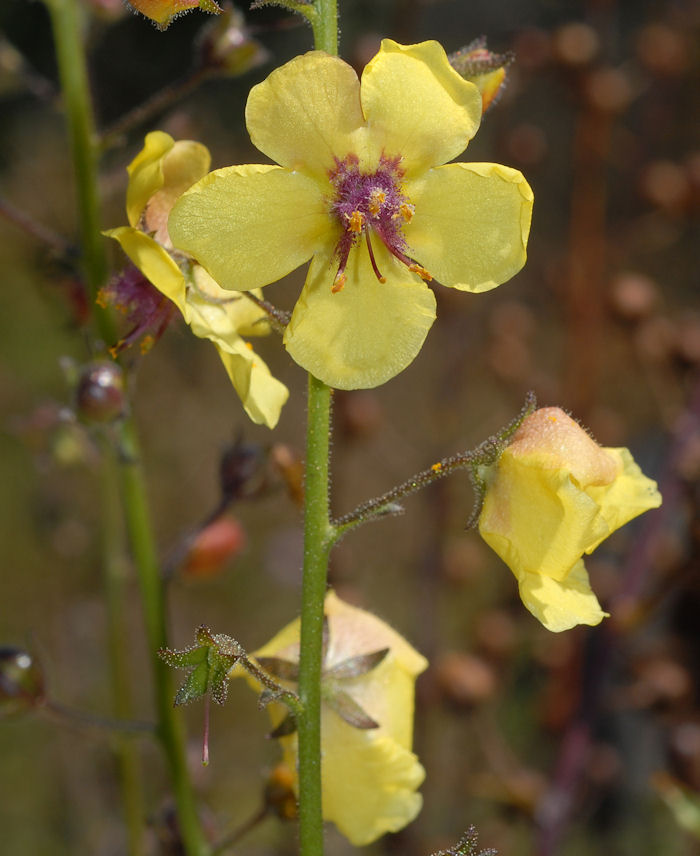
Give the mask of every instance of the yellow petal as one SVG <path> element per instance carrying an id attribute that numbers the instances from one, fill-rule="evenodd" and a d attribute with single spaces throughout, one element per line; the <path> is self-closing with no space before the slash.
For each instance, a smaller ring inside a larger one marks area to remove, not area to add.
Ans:
<path id="1" fill-rule="evenodd" d="M 402 155 L 402 167 L 410 177 L 429 168 L 446 162 L 462 152 L 479 127 L 482 105 L 481 95 L 474 85 L 465 81 L 450 65 L 443 48 L 436 41 L 427 41 L 416 45 L 404 46 L 385 38 L 378 53 L 365 67 L 361 83 L 362 108 L 379 154 L 383 148 L 388 156 Z"/>
<path id="2" fill-rule="evenodd" d="M 176 247 L 189 253 L 201 263 L 222 288 L 233 290 L 251 290 L 277 280 L 308 260 L 330 227 L 323 197 L 316 182 L 298 173 L 293 173 L 276 166 L 248 165 L 224 168 L 210 173 L 181 197 L 172 209 L 168 224 L 171 239 Z"/>
<path id="3" fill-rule="evenodd" d="M 128 227 L 121 227 L 103 232 L 107 236 L 116 239 L 132 262 L 157 289 L 176 304 L 181 313 L 186 317 L 186 288 L 184 276 L 167 251 L 149 236 L 134 228 Z"/>
<path id="4" fill-rule="evenodd" d="M 167 228 L 168 217 L 175 201 L 196 182 L 205 176 L 209 169 L 211 159 L 208 149 L 198 142 L 183 140 L 174 143 L 173 147 L 162 157 L 162 187 L 149 198 L 144 213 L 144 227 L 145 231 L 154 233 L 154 237 L 161 243 L 169 247 L 171 244 Z"/>
<path id="5" fill-rule="evenodd" d="M 582 560 L 579 560 L 566 577 L 561 582 L 535 573 L 524 574 L 519 581 L 520 596 L 524 605 L 549 631 L 558 632 L 569 629 L 579 624 L 596 625 L 609 615 L 601 609 L 597 599 L 590 587 L 588 575 Z"/>
<path id="6" fill-rule="evenodd" d="M 390 738 L 354 728 L 346 723 L 332 711 L 324 711 L 322 718 L 322 781 L 323 815 L 325 819 L 334 822 L 342 834 L 355 846 L 367 845 L 386 833 L 399 831 L 416 817 L 422 806 L 422 796 L 415 792 L 425 778 L 425 771 L 415 755 Z"/>
<path id="7" fill-rule="evenodd" d="M 227 351 L 217 346 L 217 350 L 226 370 L 247 414 L 254 423 L 274 428 L 278 422 L 281 410 L 288 398 L 289 392 L 285 385 L 272 376 L 265 362 L 249 348 L 243 340 L 229 344 Z"/>
<path id="8" fill-rule="evenodd" d="M 163 185 L 162 157 L 174 146 L 174 139 L 169 135 L 160 131 L 155 131 L 146 135 L 143 148 L 131 162 L 127 168 L 129 179 L 126 205 L 128 221 L 131 226 L 137 226 L 149 199 Z"/>
<path id="9" fill-rule="evenodd" d="M 644 475 L 627 448 L 607 448 L 603 450 L 616 458 L 621 472 L 612 484 L 602 487 L 592 486 L 587 489 L 587 493 L 599 504 L 601 515 L 605 520 L 611 533 L 632 519 L 646 511 L 661 506 L 662 498 L 655 482 Z M 599 541 L 587 548 L 585 552 L 590 553 L 601 542 Z"/>
<path id="10" fill-rule="evenodd" d="M 500 458 L 494 480 L 488 487 L 479 521 L 479 531 L 482 537 L 509 566 L 519 580 L 526 573 L 535 573 L 562 580 L 589 545 L 599 542 L 610 534 L 610 529 L 600 514 L 597 503 L 573 483 L 566 469 L 542 469 L 536 459 L 514 455 L 509 447 Z"/>
<path id="11" fill-rule="evenodd" d="M 414 218 L 404 231 L 413 256 L 443 285 L 474 292 L 486 291 L 506 281 L 521 269 L 525 262 L 533 199 L 532 191 L 519 171 L 496 164 L 448 164 L 433 170 L 407 185 L 407 193 L 415 208 Z"/>
<path id="12" fill-rule="evenodd" d="M 411 750 L 415 676 L 426 668 L 427 662 L 394 630 L 378 618 L 337 598 L 332 591 L 326 597 L 324 610 L 329 622 L 329 643 L 324 666 L 329 668 L 350 658 L 390 647 L 390 653 L 369 673 L 342 682 L 342 688 L 380 724 L 377 729 L 363 730 L 352 727 L 325 704 L 322 709 L 321 732 L 323 818 L 335 823 L 341 832 L 356 846 L 368 844 L 387 832 L 399 831 L 416 816 L 422 806 L 422 797 L 415 793 L 426 773 Z M 295 619 L 254 655 L 275 656 L 297 661 L 299 653 L 300 621 Z M 287 765 L 296 770 L 297 736 L 293 735 L 280 740 Z M 287 714 L 280 703 L 268 706 L 274 726 Z M 234 666 L 230 677 L 241 676 L 242 670 Z"/>
<path id="13" fill-rule="evenodd" d="M 270 74 L 265 80 L 251 89 L 246 108 L 246 122 L 251 139 L 255 146 L 277 163 L 294 170 L 300 169 L 326 182 L 327 171 L 334 166 L 334 157 L 342 157 L 356 148 L 355 137 L 364 124 L 359 95 L 360 87 L 356 73 L 346 62 L 315 50 L 295 58 Z"/>
<path id="14" fill-rule="evenodd" d="M 261 297 L 261 291 L 247 292 L 233 292 L 222 289 L 201 265 L 194 265 L 192 271 L 192 280 L 187 295 L 187 302 L 190 312 L 199 314 L 202 323 L 222 335 L 231 330 L 242 337 L 265 336 L 271 332 L 268 316 L 255 302 L 248 298 L 248 293 L 254 293 L 257 297 Z M 194 328 L 195 320 L 187 320 Z"/>
<path id="15" fill-rule="evenodd" d="M 373 272 L 366 247 L 362 244 L 351 252 L 346 270 L 347 280 L 343 289 L 334 295 L 331 291 L 336 264 L 329 247 L 314 257 L 304 287 L 285 332 L 284 344 L 294 360 L 320 380 L 334 388 L 351 389 L 374 387 L 384 383 L 408 366 L 417 355 L 435 318 L 435 299 L 433 293 L 421 280 L 393 258 L 379 241 L 374 241 L 374 252 L 379 269 L 386 278 L 386 283 L 380 283 Z"/>

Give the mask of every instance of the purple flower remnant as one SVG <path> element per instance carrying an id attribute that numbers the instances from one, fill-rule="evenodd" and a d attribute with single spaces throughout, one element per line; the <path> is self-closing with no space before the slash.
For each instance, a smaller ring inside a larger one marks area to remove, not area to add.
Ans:
<path id="1" fill-rule="evenodd" d="M 163 334 L 175 313 L 175 305 L 151 284 L 147 278 L 135 266 L 129 266 L 109 281 L 100 291 L 96 300 L 103 309 L 110 305 L 123 314 L 132 329 L 110 349 L 111 356 L 116 357 L 119 353 L 139 341 L 141 354 L 148 352 Z"/>

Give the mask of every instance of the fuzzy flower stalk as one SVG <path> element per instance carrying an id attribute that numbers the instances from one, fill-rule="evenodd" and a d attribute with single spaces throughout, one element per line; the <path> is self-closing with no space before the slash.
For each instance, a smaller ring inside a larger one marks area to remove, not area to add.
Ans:
<path id="1" fill-rule="evenodd" d="M 345 603 L 330 591 L 325 598 L 325 627 L 322 677 L 321 766 L 323 818 L 336 824 L 342 834 L 357 846 L 367 845 L 387 832 L 396 832 L 414 819 L 422 807 L 422 798 L 416 791 L 424 779 L 424 769 L 411 750 L 413 726 L 415 679 L 427 667 L 427 661 L 396 632 L 378 618 L 363 610 Z M 297 618 L 253 655 L 257 663 L 284 686 L 295 689 L 298 673 L 300 622 Z M 293 718 L 284 705 L 274 701 L 269 707 L 274 729 L 271 736 L 279 738 L 286 763 L 291 770 L 297 770 L 297 737 Z M 256 690 L 263 689 L 248 672 L 245 677 Z M 231 672 L 232 677 L 245 674 L 238 665 Z"/>
<path id="2" fill-rule="evenodd" d="M 428 283 L 435 282 L 464 291 L 484 292 L 511 278 L 524 264 L 534 196 L 519 171 L 492 163 L 447 163 L 463 151 L 479 127 L 483 106 L 479 89 L 454 71 L 442 47 L 434 40 L 407 46 L 386 39 L 359 79 L 352 68 L 338 58 L 316 50 L 291 60 L 250 91 L 245 119 L 253 144 L 279 165 L 231 166 L 206 175 L 177 201 L 169 218 L 169 232 L 175 246 L 193 256 L 225 290 L 253 289 L 273 283 L 311 259 L 305 283 L 283 337 L 291 357 L 326 385 L 346 389 L 375 387 L 402 371 L 416 357 L 435 318 L 436 299 Z"/>
<path id="3" fill-rule="evenodd" d="M 512 570 L 518 582 L 520 596 L 527 609 L 550 631 L 564 631 L 578 624 L 597 625 L 606 615 L 592 590 L 582 556 L 593 552 L 604 539 L 633 518 L 660 505 L 662 501 L 655 482 L 644 475 L 626 448 L 602 448 L 575 421 L 558 407 L 538 409 L 526 418 L 497 462 L 479 469 L 479 478 L 486 486 L 484 501 L 478 524 L 481 536 Z"/>
<path id="4" fill-rule="evenodd" d="M 147 134 L 144 147 L 128 166 L 129 179 L 126 204 L 129 225 L 109 230 L 103 234 L 115 239 L 136 267 L 170 305 L 177 308 L 195 335 L 212 341 L 247 414 L 253 422 L 273 428 L 288 397 L 288 389 L 271 374 L 266 364 L 243 337 L 266 335 L 270 330 L 265 313 L 244 294 L 224 291 L 201 266 L 185 254 L 174 250 L 168 233 L 167 220 L 173 204 L 183 192 L 206 173 L 210 164 L 210 154 L 202 144 L 191 141 L 175 141 L 168 134 L 158 131 Z M 133 303 L 131 291 L 128 296 L 113 293 L 119 281 L 114 281 L 105 299 Z"/>

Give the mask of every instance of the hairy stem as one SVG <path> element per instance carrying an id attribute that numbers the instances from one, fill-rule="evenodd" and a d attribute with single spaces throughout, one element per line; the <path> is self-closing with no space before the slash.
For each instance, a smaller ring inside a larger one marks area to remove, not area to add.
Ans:
<path id="1" fill-rule="evenodd" d="M 320 734 L 323 625 L 328 559 L 333 540 L 333 529 L 330 523 L 328 491 L 331 389 L 309 374 L 304 527 L 304 555 L 298 692 L 303 706 L 298 719 L 299 792 L 300 796 L 299 816 L 301 856 L 320 856 L 323 852 L 323 829 L 321 795 L 321 738 Z"/>

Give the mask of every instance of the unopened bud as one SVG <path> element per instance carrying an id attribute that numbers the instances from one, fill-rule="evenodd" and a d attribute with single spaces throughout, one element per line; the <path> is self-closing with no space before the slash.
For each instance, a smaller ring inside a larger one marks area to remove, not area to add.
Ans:
<path id="1" fill-rule="evenodd" d="M 297 799 L 294 789 L 294 775 L 291 769 L 284 763 L 280 763 L 272 771 L 265 785 L 264 794 L 265 806 L 279 818 L 285 820 L 294 820 L 297 816 Z"/>
<path id="2" fill-rule="evenodd" d="M 245 444 L 238 440 L 225 451 L 220 462 L 220 485 L 223 496 L 229 500 L 233 500 L 252 495 L 259 489 L 264 478 L 265 458 L 263 451 L 259 445 Z"/>
<path id="3" fill-rule="evenodd" d="M 76 390 L 76 411 L 79 417 L 88 422 L 101 423 L 111 422 L 123 415 L 125 407 L 125 387 L 123 371 L 117 363 L 105 361 L 88 364 L 80 373 Z"/>
<path id="4" fill-rule="evenodd" d="M 24 649 L 9 647 L 0 647 L 0 716 L 6 716 L 25 712 L 43 703 L 45 699 L 43 673 L 39 665 L 29 652 Z"/>
<path id="5" fill-rule="evenodd" d="M 240 76 L 268 60 L 268 53 L 258 41 L 252 38 L 246 25 L 244 15 L 233 6 L 227 6 L 218 18 L 204 26 L 199 44 L 200 64 L 231 76 Z"/>
<path id="6" fill-rule="evenodd" d="M 482 98 L 483 114 L 496 102 L 504 89 L 506 78 L 506 70 L 514 59 L 513 53 L 499 54 L 493 53 L 487 49 L 486 37 L 482 37 L 476 39 L 465 47 L 449 55 L 448 59 L 453 68 L 466 80 L 474 84 L 480 91 Z"/>
<path id="7" fill-rule="evenodd" d="M 190 578 L 211 578 L 217 576 L 223 569 L 226 563 L 236 557 L 244 547 L 246 542 L 246 534 L 241 524 L 236 519 L 229 517 L 224 517 L 215 521 L 198 533 L 189 551 L 183 567 L 183 574 Z"/>
<path id="8" fill-rule="evenodd" d="M 214 0 L 126 0 L 129 6 L 151 20 L 161 30 L 165 30 L 175 18 L 195 8 L 214 14 L 219 14 L 222 10 Z"/>

